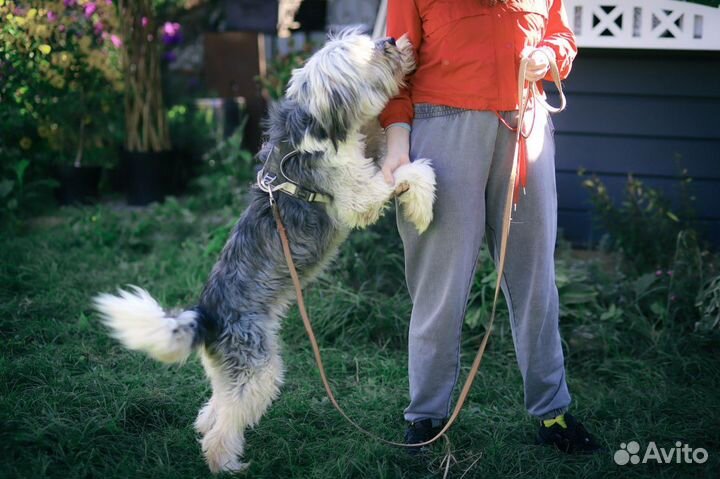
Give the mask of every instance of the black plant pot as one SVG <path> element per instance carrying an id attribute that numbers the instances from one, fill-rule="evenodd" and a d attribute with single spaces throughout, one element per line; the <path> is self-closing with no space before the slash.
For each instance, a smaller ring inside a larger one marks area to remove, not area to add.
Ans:
<path id="1" fill-rule="evenodd" d="M 200 155 L 193 155 L 192 151 L 178 149 L 174 149 L 168 154 L 171 162 L 166 175 L 167 187 L 167 194 L 177 196 L 183 194 L 187 189 L 189 183 L 195 176 L 201 164 Z"/>
<path id="2" fill-rule="evenodd" d="M 55 193 L 57 199 L 60 204 L 64 205 L 80 203 L 91 203 L 97 201 L 99 196 L 98 187 L 102 172 L 102 168 L 98 166 L 83 166 L 79 167 L 71 166 L 59 166 L 56 171 L 56 175 L 59 182 L 59 186 Z"/>
<path id="3" fill-rule="evenodd" d="M 170 151 L 158 152 L 133 152 L 123 151 L 123 166 L 126 188 L 126 198 L 129 205 L 142 206 L 155 202 L 161 202 L 168 192 L 172 169 L 172 155 Z"/>

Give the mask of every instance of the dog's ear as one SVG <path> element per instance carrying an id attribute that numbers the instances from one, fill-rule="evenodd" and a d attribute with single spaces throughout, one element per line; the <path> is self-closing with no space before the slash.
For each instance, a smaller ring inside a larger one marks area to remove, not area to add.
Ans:
<path id="1" fill-rule="evenodd" d="M 351 102 L 350 98 L 346 98 L 337 90 L 333 89 L 330 93 L 329 98 L 329 107 L 327 112 L 323 119 L 325 124 L 322 127 L 327 137 L 332 143 L 337 151 L 338 143 L 346 139 L 347 133 L 351 120 L 349 106 Z"/>

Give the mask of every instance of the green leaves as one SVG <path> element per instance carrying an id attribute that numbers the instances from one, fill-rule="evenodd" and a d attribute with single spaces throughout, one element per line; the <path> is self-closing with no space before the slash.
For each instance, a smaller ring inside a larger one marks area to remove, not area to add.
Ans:
<path id="1" fill-rule="evenodd" d="M 14 188 L 14 183 L 12 180 L 8 179 L 2 179 L 4 180 L 0 180 L 0 199 L 7 197 L 13 190 Z"/>

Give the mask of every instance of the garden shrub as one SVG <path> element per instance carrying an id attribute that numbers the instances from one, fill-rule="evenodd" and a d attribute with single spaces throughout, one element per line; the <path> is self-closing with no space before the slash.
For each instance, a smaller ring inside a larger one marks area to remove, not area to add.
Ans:
<path id="1" fill-rule="evenodd" d="M 35 7 L 29 8 L 25 2 L 0 1 L 0 46 L 0 122 L 3 126 L 0 136 L 0 177 L 7 192 L 10 183 L 14 186 L 0 203 L 0 209 L 7 213 L 19 202 L 27 202 L 30 185 L 38 186 L 35 180 L 49 178 L 54 167 L 61 165 L 108 165 L 114 163 L 116 146 L 122 136 L 120 102 L 122 83 L 119 49 L 123 42 L 114 32 L 118 23 L 114 6 L 105 2 L 77 2 L 73 0 L 51 0 L 34 2 Z M 19 180 L 16 171 L 23 169 L 23 179 Z"/>
<path id="2" fill-rule="evenodd" d="M 612 250 L 619 251 L 626 260 L 626 266 L 634 268 L 637 273 L 643 273 L 668 265 L 673 259 L 675 242 L 680 232 L 690 228 L 693 219 L 691 210 L 686 205 L 686 211 L 680 215 L 673 211 L 668 200 L 659 190 L 647 187 L 643 183 L 630 174 L 627 179 L 623 198 L 618 206 L 611 198 L 603 182 L 595 175 L 582 183 L 590 191 L 596 222 L 608 233 L 605 246 Z M 687 185 L 691 180 L 685 176 L 681 181 L 683 196 L 687 197 Z"/>
<path id="3" fill-rule="evenodd" d="M 639 180 L 629 174 L 623 200 L 616 206 L 602 181 L 595 177 L 585 180 L 584 186 L 589 189 L 599 224 L 608 234 L 604 246 L 620 254 L 622 261 L 622 271 L 618 271 L 618 283 L 630 289 L 609 288 L 612 293 L 625 301 L 625 314 L 643 319 L 634 326 L 642 325 L 645 335 L 655 341 L 662 336 L 662 332 L 678 328 L 686 330 L 703 329 L 701 325 L 716 325 L 712 319 L 713 304 L 712 281 L 704 291 L 705 280 L 714 270 L 715 257 L 702 246 L 694 225 L 694 215 L 688 188 L 691 181 L 685 170 L 680 181 L 682 214 L 672 212 L 669 200 L 658 190 L 647 187 Z M 701 321 L 700 315 L 707 319 Z"/>
<path id="4" fill-rule="evenodd" d="M 710 331 L 720 329 L 720 274 L 717 274 L 708 280 L 698 295 L 695 305 L 699 309 L 700 317 L 699 321 L 695 325 L 697 330 L 704 331 Z"/>
<path id="5" fill-rule="evenodd" d="M 304 63 L 311 55 L 315 46 L 312 42 L 305 42 L 301 50 L 294 50 L 294 42 L 290 41 L 289 46 L 291 49 L 290 53 L 274 56 L 267 66 L 267 70 L 264 76 L 259 76 L 255 78 L 262 90 L 263 94 L 267 99 L 274 100 L 279 100 L 284 96 L 287 85 L 292 75 L 293 70 L 301 67 Z"/>
<path id="6" fill-rule="evenodd" d="M 123 86 L 119 52 L 123 41 L 113 32 L 118 23 L 114 6 L 105 2 L 87 2 L 83 5 L 70 1 L 41 1 L 42 8 L 22 8 L 11 1 L 2 2 L 0 13 L 4 20 L 0 26 L 0 40 L 3 44 L 0 91 L 2 115 L 21 119 L 9 129 L 4 128 L 1 136 L 3 149 L 19 147 L 30 155 L 44 150 L 52 162 L 81 164 L 94 163 L 106 164 L 113 159 L 107 149 L 114 149 L 120 135 L 118 103 Z"/>

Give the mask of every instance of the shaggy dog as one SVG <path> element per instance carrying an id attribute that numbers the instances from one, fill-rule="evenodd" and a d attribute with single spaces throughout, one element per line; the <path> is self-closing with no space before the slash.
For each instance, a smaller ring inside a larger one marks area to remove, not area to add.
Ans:
<path id="1" fill-rule="evenodd" d="M 390 98 L 397 94 L 404 78 L 414 67 L 413 48 L 405 38 L 375 41 L 354 31 L 346 31 L 334 37 L 293 74 L 284 99 L 270 114 L 267 126 L 267 141 L 258 157 L 266 162 L 250 195 L 250 204 L 240 218 L 213 269 L 196 306 L 177 315 L 169 314 L 142 288 L 97 296 L 93 303 L 114 337 L 129 349 L 142 351 L 164 363 L 182 363 L 196 349 L 212 386 L 212 396 L 200 410 L 194 426 L 202 436 L 202 449 L 211 472 L 243 470 L 247 465 L 242 462 L 245 428 L 255 426 L 278 393 L 284 375 L 277 337 L 281 319 L 295 293 L 266 191 L 277 186 L 273 180 L 280 174 L 306 194 L 273 192 L 285 225 L 296 267 L 304 285 L 313 279 L 330 260 L 351 229 L 375 223 L 398 187 L 408 190 L 397 197 L 404 215 L 422 232 L 432 220 L 435 178 L 427 160 L 418 160 L 395 170 L 395 185 L 386 184 L 376 160 L 367 157 L 363 127 L 375 119 Z M 309 200 L 308 192 L 318 193 L 325 201 Z"/>

